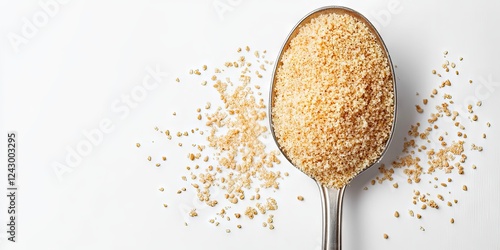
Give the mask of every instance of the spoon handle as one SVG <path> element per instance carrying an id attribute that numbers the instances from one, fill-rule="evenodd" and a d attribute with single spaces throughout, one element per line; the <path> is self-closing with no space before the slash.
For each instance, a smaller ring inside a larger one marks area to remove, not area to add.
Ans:
<path id="1" fill-rule="evenodd" d="M 323 227 L 322 250 L 341 250 L 342 213 L 343 196 L 345 191 L 345 186 L 340 189 L 336 189 L 324 187 L 318 181 L 318 185 L 321 193 L 322 206 L 323 218 Z"/>

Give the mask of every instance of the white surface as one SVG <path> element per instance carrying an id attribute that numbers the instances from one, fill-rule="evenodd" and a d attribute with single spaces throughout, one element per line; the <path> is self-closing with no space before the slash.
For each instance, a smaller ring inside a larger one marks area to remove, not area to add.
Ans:
<path id="1" fill-rule="evenodd" d="M 478 111 L 482 123 L 490 120 L 492 128 L 468 132 L 476 138 L 485 130 L 489 138 L 480 142 L 485 149 L 481 154 L 470 154 L 468 164 L 477 164 L 477 171 L 467 169 L 465 176 L 455 177 L 449 191 L 460 201 L 455 207 L 423 211 L 423 220 L 417 220 L 406 215 L 408 209 L 418 210 L 411 204 L 411 193 L 414 188 L 434 192 L 428 183 L 408 185 L 401 171 L 394 174 L 401 187 L 395 190 L 389 183 L 372 186 L 368 183 L 378 174 L 375 167 L 353 181 L 345 196 L 343 249 L 499 249 L 500 173 L 497 144 L 500 140 L 498 108 L 500 104 L 499 80 L 500 34 L 498 30 L 500 4 L 496 1 L 324 1 L 197 1 L 149 1 L 70 1 L 62 6 L 34 36 L 21 45 L 17 54 L 8 39 L 10 32 L 21 34 L 24 18 L 31 20 L 43 10 L 37 1 L 0 1 L 0 118 L 1 152 L 5 152 L 6 130 L 16 130 L 19 134 L 19 227 L 17 243 L 6 242 L 3 226 L 0 248 L 9 250 L 34 249 L 319 249 L 321 228 L 321 207 L 317 188 L 314 182 L 286 163 L 279 166 L 291 176 L 281 182 L 280 190 L 274 194 L 280 208 L 275 214 L 275 231 L 264 229 L 259 221 L 243 221 L 244 229 L 227 234 L 224 227 L 216 228 L 207 222 L 213 211 L 194 219 L 185 228 L 181 208 L 192 206 L 191 197 L 180 198 L 158 192 L 158 186 L 180 187 L 179 174 L 155 168 L 143 159 L 152 152 L 161 155 L 163 144 L 146 143 L 160 138 L 152 128 L 159 126 L 185 127 L 193 125 L 189 121 L 173 123 L 171 112 L 191 114 L 200 102 L 217 97 L 200 88 L 175 87 L 174 77 L 187 75 L 188 70 L 203 64 L 217 65 L 234 55 L 235 48 L 247 45 L 260 50 L 267 49 L 270 57 L 274 58 L 289 31 L 302 16 L 319 7 L 334 4 L 351 7 L 361 12 L 376 24 L 390 51 L 398 77 L 399 116 L 396 137 L 384 162 L 390 162 L 398 155 L 409 125 L 427 119 L 414 113 L 414 105 L 422 99 L 414 93 L 428 94 L 439 82 L 430 72 L 440 67 L 444 50 L 450 51 L 450 58 L 465 57 L 460 67 L 463 87 L 455 86 L 450 91 L 457 103 L 463 103 L 466 97 L 475 96 L 483 100 L 483 106 Z M 98 128 L 100 122 L 107 119 L 113 123 L 113 129 L 60 183 L 53 170 L 54 161 L 63 162 L 68 148 L 85 139 L 81 131 Z M 139 84 L 147 74 L 146 67 L 156 65 L 170 76 L 127 113 L 112 109 L 113 105 L 125 107 L 120 98 Z M 6 201 L 4 195 L 0 199 L 0 224 L 4 226 Z M 220 17 L 213 5 L 221 3 L 231 8 Z M 5 166 L 1 165 L 0 187 L 6 187 Z M 490 79 L 490 90 L 479 79 Z M 134 144 L 139 141 L 146 145 L 138 151 Z M 469 192 L 460 191 L 463 182 L 469 186 Z M 400 210 L 401 218 L 394 219 L 393 210 Z M 268 83 L 271 75 L 267 71 L 262 84 Z M 298 203 L 296 195 L 307 197 L 303 203 Z M 476 80 L 475 85 L 465 84 L 469 78 Z M 452 216 L 457 221 L 453 226 L 448 221 Z M 391 236 L 389 240 L 382 239 L 385 232 Z M 170 203 L 168 209 L 161 207 L 164 202 Z M 185 158 L 172 155 L 169 160 Z M 381 13 L 391 13 L 380 20 Z M 436 173 L 443 180 L 443 173 Z"/>

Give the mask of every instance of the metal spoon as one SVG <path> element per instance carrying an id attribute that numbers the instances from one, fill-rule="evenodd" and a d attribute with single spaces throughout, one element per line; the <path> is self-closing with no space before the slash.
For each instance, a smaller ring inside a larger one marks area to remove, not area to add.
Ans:
<path id="1" fill-rule="evenodd" d="M 298 22 L 289 34 L 282 47 L 275 64 L 270 92 L 269 118 L 270 124 L 271 132 L 275 141 L 279 146 L 273 126 L 273 119 L 272 110 L 274 106 L 274 89 L 277 69 L 280 64 L 281 58 L 284 52 L 288 49 L 290 41 L 296 36 L 300 28 L 319 15 L 332 13 L 341 14 L 347 14 L 354 17 L 365 24 L 376 38 L 379 44 L 387 57 L 390 66 L 393 85 L 394 106 L 393 121 L 390 134 L 383 151 L 378 160 L 370 166 L 367 167 L 358 174 L 360 174 L 370 167 L 378 163 L 385 153 L 393 136 L 396 119 L 396 109 L 397 105 L 396 94 L 396 80 L 393 67 L 392 62 L 386 47 L 380 35 L 368 19 L 359 13 L 349 8 L 338 6 L 327 6 L 315 10 L 308 14 Z M 327 250 L 341 250 L 342 215 L 342 209 L 343 197 L 345 192 L 346 186 L 339 189 L 328 188 L 317 182 L 321 194 L 323 217 L 323 232 L 322 249 Z M 284 156 L 291 162 L 285 152 L 279 147 Z"/>

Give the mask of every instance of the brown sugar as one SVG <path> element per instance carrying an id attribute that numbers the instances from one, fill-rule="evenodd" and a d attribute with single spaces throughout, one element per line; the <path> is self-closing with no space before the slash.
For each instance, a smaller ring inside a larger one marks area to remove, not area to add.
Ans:
<path id="1" fill-rule="evenodd" d="M 358 173 L 375 162 L 380 156 L 389 137 L 394 117 L 394 97 L 392 77 L 389 62 L 382 47 L 377 43 L 377 39 L 364 23 L 349 15 L 325 14 L 315 18 L 300 28 L 297 35 L 291 40 L 289 48 L 284 52 L 281 63 L 277 70 L 275 86 L 275 101 L 273 109 L 273 125 L 279 145 L 296 167 L 328 187 L 342 187 Z"/>

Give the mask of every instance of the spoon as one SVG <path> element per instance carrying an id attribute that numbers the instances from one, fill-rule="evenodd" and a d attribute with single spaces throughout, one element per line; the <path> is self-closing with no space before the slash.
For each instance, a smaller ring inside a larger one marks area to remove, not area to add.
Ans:
<path id="1" fill-rule="evenodd" d="M 292 162 L 285 152 L 279 145 L 275 132 L 273 124 L 273 109 L 275 101 L 275 86 L 277 70 L 280 64 L 283 54 L 288 48 L 292 39 L 298 34 L 301 27 L 320 15 L 333 13 L 338 14 L 346 14 L 352 16 L 366 25 L 370 31 L 376 38 L 376 42 L 379 44 L 388 60 L 390 69 L 393 86 L 393 119 L 390 134 L 386 142 L 383 150 L 378 159 L 372 164 L 368 166 L 356 174 L 357 176 L 380 161 L 383 156 L 386 152 L 392 138 L 396 121 L 396 80 L 392 63 L 386 47 L 380 35 L 368 19 L 361 14 L 349 8 L 338 6 L 327 6 L 315 10 L 308 14 L 298 22 L 292 30 L 285 41 L 281 49 L 275 64 L 270 91 L 269 119 L 271 131 L 274 139 L 280 150 L 290 163 Z M 327 250 L 341 250 L 342 213 L 342 206 L 346 185 L 338 189 L 325 187 L 318 180 L 317 182 L 321 194 L 323 218 L 322 219 L 322 249 Z"/>

